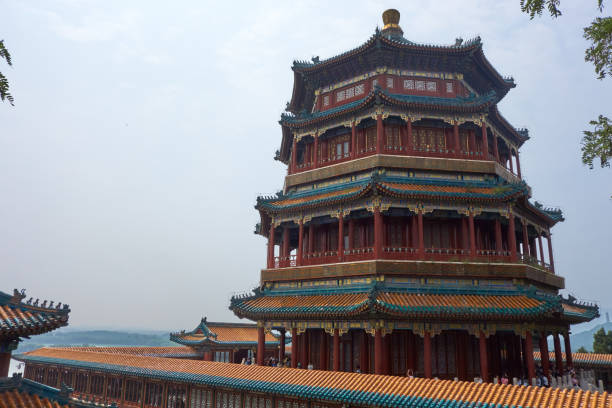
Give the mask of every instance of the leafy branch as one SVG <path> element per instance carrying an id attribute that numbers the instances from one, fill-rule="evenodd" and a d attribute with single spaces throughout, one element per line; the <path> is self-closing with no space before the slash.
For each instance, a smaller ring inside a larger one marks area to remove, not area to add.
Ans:
<path id="1" fill-rule="evenodd" d="M 3 100 L 8 100 L 10 104 L 14 106 L 14 99 L 9 90 L 9 84 L 7 79 L 0 71 L 0 100 L 5 101 Z M 11 57 L 9 52 L 6 48 L 4 44 L 4 40 L 0 40 L 0 59 L 5 59 L 9 66 L 12 66 L 12 62 Z"/>

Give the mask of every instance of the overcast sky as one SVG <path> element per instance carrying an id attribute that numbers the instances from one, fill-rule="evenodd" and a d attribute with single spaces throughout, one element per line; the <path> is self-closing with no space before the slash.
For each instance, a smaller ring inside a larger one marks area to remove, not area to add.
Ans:
<path id="1" fill-rule="evenodd" d="M 273 193 L 282 187 L 285 167 L 272 159 L 282 137 L 278 119 L 291 95 L 293 74 L 290 69 L 293 59 L 327 58 L 364 43 L 382 23 L 381 12 L 392 7 L 399 9 L 405 37 L 418 43 L 451 44 L 457 36 L 466 39 L 481 35 L 487 57 L 501 74 L 514 76 L 517 85 L 500 104 L 500 112 L 516 127 L 528 127 L 532 139 L 521 148 L 521 167 L 537 201 L 562 208 L 567 220 L 552 230 L 556 271 L 565 277 L 567 287 L 580 298 L 599 301 L 603 307 L 611 307 L 612 170 L 589 170 L 581 164 L 579 146 L 582 130 L 600 113 L 612 116 L 612 80 L 597 81 L 592 65 L 585 63 L 582 30 L 597 14 L 595 0 L 581 2 L 562 1 L 563 16 L 555 21 L 548 17 L 532 20 L 520 13 L 519 1 L 311 1 L 272 2 L 140 1 L 0 1 L 0 37 L 13 55 L 13 69 L 0 61 L 0 70 L 9 78 L 16 105 L 0 104 L 0 291 L 26 287 L 29 295 L 71 304 L 70 326 L 167 329 L 192 329 L 203 315 L 212 320 L 236 320 L 228 308 L 230 295 L 255 287 L 266 258 L 265 239 L 252 233 L 259 216 L 253 208 L 257 195 Z"/>

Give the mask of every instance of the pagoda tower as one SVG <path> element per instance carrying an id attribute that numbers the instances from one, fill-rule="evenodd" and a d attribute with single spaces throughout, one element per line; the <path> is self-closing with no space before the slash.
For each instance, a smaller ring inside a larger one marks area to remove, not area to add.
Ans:
<path id="1" fill-rule="evenodd" d="M 527 130 L 514 128 L 499 112 L 496 105 L 515 85 L 513 79 L 501 76 L 484 56 L 480 38 L 445 46 L 419 45 L 404 38 L 397 9 L 383 13 L 384 26 L 359 47 L 328 59 L 293 63 L 293 95 L 280 121 L 283 139 L 276 158 L 288 166 L 283 189 L 277 196 L 257 198 L 256 208 L 262 218 L 255 231 L 268 239 L 267 266 L 261 272 L 260 286 L 251 293 L 232 298 L 230 307 L 237 316 L 258 322 L 258 364 L 263 364 L 266 331 L 279 330 L 282 340 L 291 333 L 292 367 L 402 375 L 411 372 L 418 376 L 470 380 L 480 375 L 486 382 L 503 375 L 531 379 L 536 376 L 533 349 L 542 350 L 542 370 L 548 377 L 564 371 L 560 335 L 564 338 L 567 366 L 571 366 L 570 324 L 588 321 L 599 315 L 596 306 L 560 297 L 558 291 L 564 288 L 564 278 L 555 273 L 550 229 L 563 219 L 562 212 L 531 202 L 531 189 L 522 178 L 518 149 L 529 139 Z M 553 336 L 557 358 L 554 368 L 548 360 L 547 336 Z"/>

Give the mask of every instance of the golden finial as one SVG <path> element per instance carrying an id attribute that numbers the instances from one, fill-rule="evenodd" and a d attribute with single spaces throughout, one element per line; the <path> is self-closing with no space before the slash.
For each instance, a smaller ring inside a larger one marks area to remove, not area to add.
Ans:
<path id="1" fill-rule="evenodd" d="M 398 10 L 394 9 L 389 9 L 385 11 L 384 11 L 382 15 L 384 25 L 383 30 L 389 29 L 392 28 L 400 28 L 399 23 L 400 17 L 400 13 Z"/>

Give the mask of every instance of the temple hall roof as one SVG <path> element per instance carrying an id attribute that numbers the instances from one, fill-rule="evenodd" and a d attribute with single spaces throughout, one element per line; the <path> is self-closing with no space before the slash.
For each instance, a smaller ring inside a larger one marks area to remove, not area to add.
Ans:
<path id="1" fill-rule="evenodd" d="M 379 316 L 396 317 L 425 320 L 430 318 L 443 319 L 485 319 L 510 320 L 559 318 L 573 322 L 590 320 L 599 313 L 597 307 L 585 305 L 578 306 L 566 304 L 567 300 L 554 295 L 541 292 L 532 287 L 507 284 L 489 288 L 464 284 L 441 286 L 426 286 L 410 280 L 405 283 L 395 284 L 392 279 L 389 283 L 373 282 L 361 285 L 343 285 L 326 287 L 285 289 L 277 288 L 256 289 L 252 295 L 232 297 L 230 307 L 237 316 L 255 320 L 262 319 L 305 319 Z M 568 313 L 568 305 L 573 311 Z"/>
<path id="2" fill-rule="evenodd" d="M 393 197 L 404 198 L 454 200 L 487 201 L 508 201 L 528 194 L 528 187 L 524 181 L 511 183 L 498 179 L 467 180 L 461 179 L 422 178 L 417 176 L 403 176 L 382 174 L 374 172 L 369 175 L 356 180 L 303 191 L 291 191 L 284 195 L 276 197 L 258 197 L 256 208 L 269 211 L 292 210 L 310 208 L 354 200 L 359 197 L 363 197 L 374 191 Z"/>
<path id="3" fill-rule="evenodd" d="M 169 359 L 129 355 L 124 355 L 44 348 L 16 356 L 20 360 L 30 363 L 49 363 L 104 372 L 215 387 L 223 387 L 251 392 L 319 400 L 342 404 L 381 407 L 424 407 L 439 406 L 449 408 L 468 407 L 555 408 L 578 406 L 603 408 L 612 406 L 612 396 L 591 391 L 562 390 L 540 387 L 488 384 L 467 382 L 354 373 L 311 370 L 202 361 Z"/>
<path id="4" fill-rule="evenodd" d="M 107 405 L 93 403 L 79 400 L 70 396 L 72 390 L 69 388 L 58 389 L 27 379 L 22 378 L 20 374 L 12 377 L 0 379 L 0 408 L 68 408 L 103 407 Z"/>
<path id="5" fill-rule="evenodd" d="M 201 358 L 201 354 L 194 352 L 193 348 L 182 346 L 158 347 L 150 347 L 146 346 L 138 347 L 127 346 L 109 347 L 82 347 L 78 346 L 69 348 L 75 351 L 79 351 L 96 352 L 114 354 L 128 354 L 144 356 L 149 356 L 173 358 Z"/>
<path id="6" fill-rule="evenodd" d="M 485 94 L 492 90 L 497 93 L 499 100 L 515 85 L 513 79 L 502 77 L 493 67 L 484 55 L 481 41 L 479 37 L 469 41 L 457 40 L 451 45 L 434 45 L 418 44 L 405 38 L 399 24 L 385 25 L 382 31 L 377 28 L 374 34 L 363 44 L 353 49 L 327 59 L 322 60 L 316 57 L 310 61 L 294 61 L 292 68 L 294 72 L 294 85 L 291 100 L 286 109 L 294 113 L 310 110 L 314 96 L 314 89 L 321 85 L 326 85 L 346 79 L 347 75 L 367 72 L 382 66 L 407 67 L 414 69 L 463 73 L 467 82 L 478 90 L 478 94 Z"/>
<path id="7" fill-rule="evenodd" d="M 31 297 L 27 302 L 23 302 L 26 296 L 24 291 L 19 292 L 15 289 L 12 296 L 4 292 L 0 292 L 0 340 L 6 340 L 10 341 L 17 340 L 21 337 L 44 333 L 59 328 L 68 324 L 68 315 L 70 311 L 68 305 L 63 305 L 59 302 L 56 307 L 53 302 L 48 303 L 46 300 L 40 304 L 38 298 L 33 302 Z"/>
<path id="8" fill-rule="evenodd" d="M 572 352 L 572 361 L 577 368 L 599 368 L 612 369 L 612 354 L 588 353 L 578 353 Z M 534 353 L 534 358 L 537 362 L 541 362 L 541 353 L 538 351 Z M 554 352 L 549 352 L 549 361 L 555 362 L 556 357 Z M 562 359 L 565 364 L 566 361 L 566 354 L 562 351 Z"/>
<path id="9" fill-rule="evenodd" d="M 170 334 L 170 340 L 188 346 L 208 346 L 215 345 L 219 346 L 246 345 L 256 345 L 258 337 L 257 328 L 257 324 L 236 323 L 208 322 L 204 317 L 196 328 L 188 332 L 184 331 Z M 278 344 L 278 339 L 274 337 L 271 333 L 266 333 L 265 340 L 267 344 Z"/>

